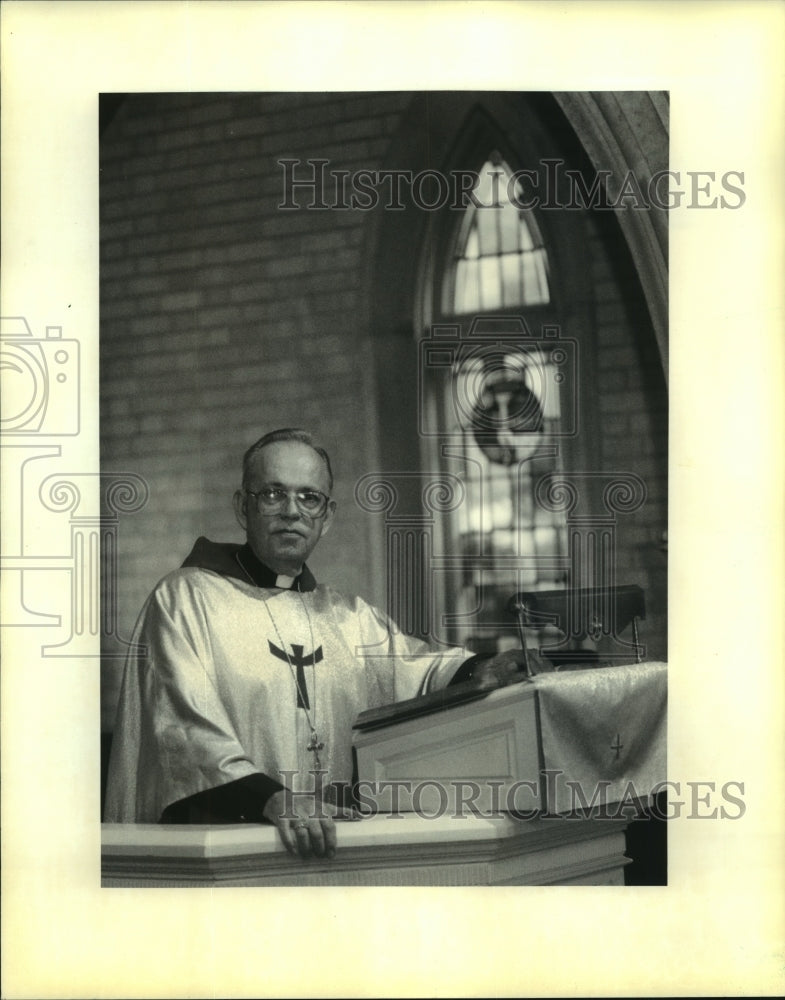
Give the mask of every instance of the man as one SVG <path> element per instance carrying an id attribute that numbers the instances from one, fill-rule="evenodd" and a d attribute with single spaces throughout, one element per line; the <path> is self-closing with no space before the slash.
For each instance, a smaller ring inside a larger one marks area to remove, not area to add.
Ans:
<path id="1" fill-rule="evenodd" d="M 496 657 L 482 664 L 462 649 L 436 650 L 397 631 L 383 614 L 358 597 L 348 598 L 315 581 L 305 563 L 323 534 L 330 529 L 336 509 L 329 456 L 302 430 L 285 428 L 262 437 L 244 455 L 242 488 L 234 494 L 235 514 L 247 537 L 245 545 L 215 544 L 201 537 L 181 569 L 169 574 L 156 587 L 143 609 L 133 640 L 143 652 L 129 657 L 124 675 L 108 777 L 105 817 L 106 822 L 273 822 L 291 854 L 331 857 L 336 849 L 335 817 L 347 816 L 347 791 L 352 779 L 351 727 L 359 712 L 433 690 L 474 671 L 495 683 L 507 681 L 519 665 L 516 654 Z"/>

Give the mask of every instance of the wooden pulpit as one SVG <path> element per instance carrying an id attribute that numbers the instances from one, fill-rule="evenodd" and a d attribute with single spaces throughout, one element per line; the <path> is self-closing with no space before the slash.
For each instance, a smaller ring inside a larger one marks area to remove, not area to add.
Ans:
<path id="1" fill-rule="evenodd" d="M 358 768 L 358 799 L 365 818 L 338 824 L 336 856 L 332 860 L 291 858 L 272 826 L 248 824 L 219 826 L 104 825 L 102 840 L 102 885 L 108 887 L 552 885 L 624 885 L 627 864 L 625 831 L 637 808 L 665 777 L 665 664 L 645 664 L 543 675 L 493 691 L 465 685 L 363 714 L 357 720 L 354 739 Z"/>
<path id="2" fill-rule="evenodd" d="M 361 797 L 371 811 L 389 812 L 396 809 L 425 815 L 454 814 L 569 815 L 599 808 L 612 812 L 614 805 L 648 799 L 665 780 L 666 723 L 666 664 L 646 663 L 539 674 L 491 691 L 468 684 L 360 714 L 355 726 L 354 744 Z"/>

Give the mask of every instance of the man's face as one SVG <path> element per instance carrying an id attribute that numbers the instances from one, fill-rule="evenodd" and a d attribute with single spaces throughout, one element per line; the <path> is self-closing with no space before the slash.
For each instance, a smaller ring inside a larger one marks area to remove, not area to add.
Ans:
<path id="1" fill-rule="evenodd" d="M 234 498 L 235 510 L 239 523 L 245 529 L 248 543 L 256 556 L 276 573 L 292 576 L 296 575 L 313 550 L 322 534 L 328 530 L 335 510 L 335 505 L 332 501 L 323 515 L 315 518 L 301 512 L 296 505 L 293 493 L 298 490 L 317 490 L 329 496 L 330 489 L 328 473 L 323 458 L 307 445 L 299 441 L 274 442 L 262 448 L 251 460 L 245 494 L 238 490 Z M 272 487 L 289 491 L 285 506 L 276 513 L 259 513 L 256 498 L 247 494 Z"/>

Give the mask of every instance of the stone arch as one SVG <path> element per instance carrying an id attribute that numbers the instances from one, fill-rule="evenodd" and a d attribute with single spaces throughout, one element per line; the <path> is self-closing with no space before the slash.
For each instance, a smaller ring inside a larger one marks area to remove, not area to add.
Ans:
<path id="1" fill-rule="evenodd" d="M 668 169 L 668 125 L 669 117 L 668 94 L 663 92 L 638 91 L 634 92 L 559 92 L 554 95 L 596 169 L 610 171 L 616 185 L 632 170 L 644 190 L 655 174 Z M 668 219 L 665 210 L 653 208 L 648 211 L 617 211 L 617 217 L 637 270 L 649 310 L 666 381 L 668 374 Z"/>

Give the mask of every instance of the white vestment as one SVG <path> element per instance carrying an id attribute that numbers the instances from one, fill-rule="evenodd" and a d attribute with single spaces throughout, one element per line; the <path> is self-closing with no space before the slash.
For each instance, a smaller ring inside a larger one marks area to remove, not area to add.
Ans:
<path id="1" fill-rule="evenodd" d="M 159 583 L 144 607 L 132 639 L 144 649 L 129 656 L 124 673 L 108 779 L 105 822 L 158 822 L 167 806 L 202 791 L 260 772 L 295 790 L 314 789 L 315 755 L 307 749 L 312 724 L 324 746 L 319 752 L 325 782 L 352 782 L 352 725 L 359 712 L 443 687 L 470 653 L 445 646 L 441 651 L 400 633 L 388 617 L 359 598 L 347 598 L 323 584 L 308 592 L 262 588 L 206 569 L 184 568 L 171 573 Z"/>

